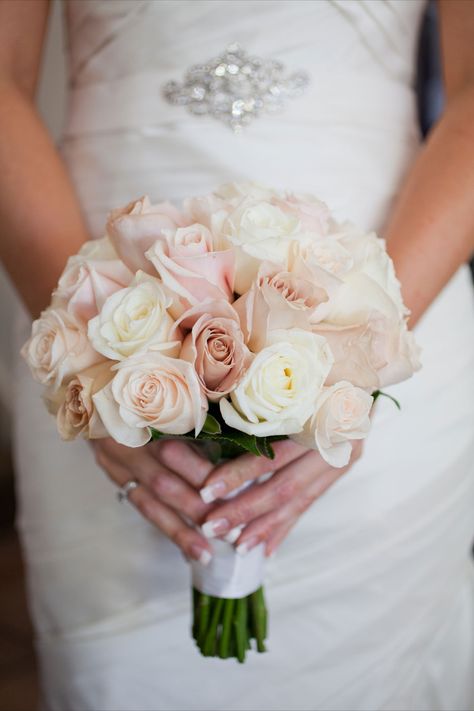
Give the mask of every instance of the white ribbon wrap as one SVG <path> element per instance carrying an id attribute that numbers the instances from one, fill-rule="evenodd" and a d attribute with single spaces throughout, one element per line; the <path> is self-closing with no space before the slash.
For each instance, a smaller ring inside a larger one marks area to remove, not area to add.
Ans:
<path id="1" fill-rule="evenodd" d="M 192 579 L 192 585 L 202 593 L 223 598 L 242 598 L 254 592 L 261 586 L 263 581 L 265 554 L 265 544 L 259 544 L 244 555 L 238 554 L 231 544 L 223 540 L 212 539 L 213 556 L 207 567 L 196 561 L 191 561 Z"/>

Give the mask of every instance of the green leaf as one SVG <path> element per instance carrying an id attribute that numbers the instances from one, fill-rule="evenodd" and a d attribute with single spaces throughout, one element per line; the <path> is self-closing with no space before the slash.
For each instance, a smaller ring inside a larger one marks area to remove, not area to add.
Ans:
<path id="1" fill-rule="evenodd" d="M 202 429 L 203 433 L 212 435 L 221 434 L 222 430 L 221 426 L 218 420 L 212 415 L 208 413 Z"/>
<path id="2" fill-rule="evenodd" d="M 391 400 L 396 406 L 399 410 L 401 410 L 401 406 L 398 400 L 391 395 L 380 390 L 377 390 L 372 393 L 372 397 L 374 398 L 374 403 L 380 395 L 387 398 Z"/>
<path id="3" fill-rule="evenodd" d="M 260 437 L 256 439 L 257 446 L 261 455 L 266 457 L 272 460 L 276 457 L 272 446 L 269 441 L 267 437 Z"/>

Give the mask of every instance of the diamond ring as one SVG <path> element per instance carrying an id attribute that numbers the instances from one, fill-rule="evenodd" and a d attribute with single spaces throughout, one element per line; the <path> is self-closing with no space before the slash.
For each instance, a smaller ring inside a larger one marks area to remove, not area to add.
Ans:
<path id="1" fill-rule="evenodd" d="M 132 479 L 123 484 L 125 485 L 117 491 L 117 497 L 119 502 L 121 503 L 129 498 L 130 493 L 139 486 L 138 480 Z"/>

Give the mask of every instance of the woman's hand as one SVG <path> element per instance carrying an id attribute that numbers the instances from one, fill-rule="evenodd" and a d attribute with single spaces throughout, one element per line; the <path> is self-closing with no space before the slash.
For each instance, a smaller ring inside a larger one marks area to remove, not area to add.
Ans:
<path id="1" fill-rule="evenodd" d="M 133 478 L 140 485 L 131 491 L 128 498 L 144 517 L 154 524 L 181 549 L 185 556 L 207 564 L 211 558 L 211 548 L 207 539 L 193 527 L 192 523 L 200 525 L 211 507 L 203 502 L 197 491 L 213 467 L 188 446 L 179 442 L 165 441 L 160 443 L 154 442 L 140 448 L 130 448 L 117 443 L 111 438 L 91 440 L 97 463 L 120 488 Z"/>
<path id="2" fill-rule="evenodd" d="M 210 503 L 227 495 L 245 483 L 253 481 L 272 470 L 275 474 L 265 482 L 257 484 L 228 501 L 220 502 L 207 516 L 202 530 L 210 537 L 223 537 L 238 526 L 246 526 L 236 542 L 238 552 L 245 553 L 261 542 L 266 543 L 266 555 L 271 555 L 293 527 L 303 512 L 343 474 L 348 471 L 362 453 L 362 441 L 353 442 L 353 449 L 350 463 L 344 468 L 333 468 L 324 461 L 317 451 L 307 449 L 288 440 L 274 443 L 275 459 L 245 455 L 217 467 L 206 481 L 206 486 L 201 491 L 202 500 Z"/>

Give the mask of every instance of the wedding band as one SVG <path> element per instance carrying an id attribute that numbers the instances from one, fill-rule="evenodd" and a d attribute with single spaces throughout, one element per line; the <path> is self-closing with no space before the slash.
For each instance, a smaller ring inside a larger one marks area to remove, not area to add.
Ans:
<path id="1" fill-rule="evenodd" d="M 128 499 L 131 492 L 139 486 L 139 484 L 136 479 L 131 479 L 124 484 L 122 488 L 117 491 L 117 497 L 120 503 Z"/>

